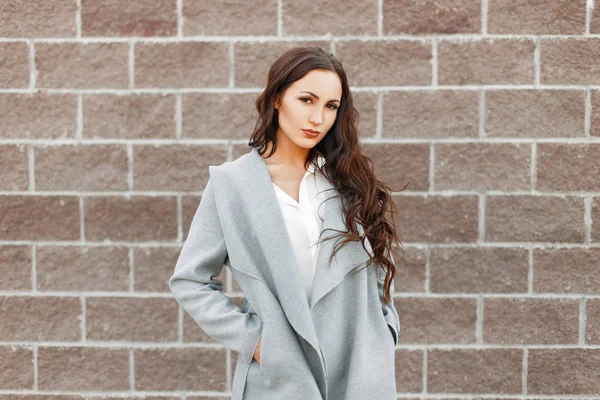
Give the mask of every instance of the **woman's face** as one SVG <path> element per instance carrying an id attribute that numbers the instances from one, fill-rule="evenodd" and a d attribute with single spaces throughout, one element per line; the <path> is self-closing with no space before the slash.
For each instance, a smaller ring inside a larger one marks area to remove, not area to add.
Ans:
<path id="1" fill-rule="evenodd" d="M 311 71 L 287 88 L 280 103 L 276 103 L 275 107 L 278 109 L 278 141 L 285 138 L 301 148 L 310 149 L 320 142 L 335 122 L 341 100 L 342 90 L 340 79 L 336 73 L 328 70 L 317 69 Z M 303 130 L 313 130 L 319 133 L 313 137 L 306 134 Z"/>

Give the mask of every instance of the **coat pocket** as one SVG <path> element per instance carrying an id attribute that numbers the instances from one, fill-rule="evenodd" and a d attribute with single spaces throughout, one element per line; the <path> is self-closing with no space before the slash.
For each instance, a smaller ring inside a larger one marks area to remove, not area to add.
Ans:
<path id="1" fill-rule="evenodd" d="M 263 324 L 261 335 L 259 339 L 260 345 L 260 351 L 259 349 L 260 357 L 260 362 L 259 362 L 254 358 L 252 358 L 251 363 L 257 363 L 262 374 L 266 377 L 266 376 L 265 372 L 263 368 L 264 362 L 264 352 L 265 346 L 264 335 L 266 326 L 264 322 L 261 318 L 261 321 Z M 260 317 L 256 313 L 253 307 L 249 304 L 248 305 L 248 312 L 251 313 L 255 315 L 260 319 Z"/>
<path id="2" fill-rule="evenodd" d="M 396 340 L 395 335 L 393 329 L 389 324 L 383 314 L 383 309 L 379 308 L 377 312 L 378 316 L 377 317 L 378 322 L 379 320 L 379 324 L 383 324 L 384 328 L 388 335 L 389 334 L 390 340 L 395 347 L 396 343 Z"/>
<path id="3" fill-rule="evenodd" d="M 269 384 L 268 365 L 269 359 L 268 357 L 270 356 L 268 344 L 269 344 L 268 338 L 270 337 L 269 335 L 268 328 L 263 324 L 263 328 L 260 341 L 261 342 L 260 347 L 260 360 L 259 365 L 261 373 L 265 380 L 267 385 Z M 265 342 L 265 333 L 267 333 L 267 339 Z"/>
<path id="4" fill-rule="evenodd" d="M 386 321 L 386 325 L 390 334 L 392 338 L 392 341 L 395 347 L 396 344 L 396 339 L 395 335 L 393 331 L 393 329 Z"/>

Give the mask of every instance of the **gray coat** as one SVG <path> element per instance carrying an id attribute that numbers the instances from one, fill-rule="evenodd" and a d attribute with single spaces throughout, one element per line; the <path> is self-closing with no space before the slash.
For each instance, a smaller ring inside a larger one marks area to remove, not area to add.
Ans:
<path id="1" fill-rule="evenodd" d="M 239 353 L 232 385 L 232 400 L 308 399 L 333 400 L 396 399 L 395 372 L 395 347 L 400 330 L 399 318 L 393 303 L 382 307 L 384 269 L 377 275 L 371 265 L 355 274 L 350 272 L 369 258 L 360 242 L 350 242 L 340 249 L 330 266 L 327 262 L 337 239 L 322 242 L 319 248 L 312 295 L 309 302 L 303 288 L 291 243 L 266 164 L 254 147 L 250 152 L 231 162 L 209 167 L 209 178 L 169 284 L 171 292 L 182 307 L 207 334 L 226 347 Z M 320 210 L 323 220 L 323 229 L 345 230 L 340 197 L 334 197 L 324 202 Z M 241 309 L 222 293 L 222 282 L 215 278 L 226 264 L 246 297 Z M 252 357 L 261 336 L 260 364 Z M 328 181 L 326 187 L 317 187 L 318 191 L 327 190 L 332 196 L 338 193 Z M 334 236 L 337 231 L 324 231 L 322 237 Z M 358 224 L 360 235 L 364 234 L 362 227 Z M 366 240 L 367 251 L 373 251 Z"/>

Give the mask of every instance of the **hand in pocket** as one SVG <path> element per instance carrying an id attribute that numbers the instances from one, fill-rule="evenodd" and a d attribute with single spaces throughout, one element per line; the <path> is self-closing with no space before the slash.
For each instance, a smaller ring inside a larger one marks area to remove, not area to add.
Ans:
<path id="1" fill-rule="evenodd" d="M 254 352 L 254 359 L 258 362 L 260 363 L 260 350 L 261 346 L 262 338 L 260 338 L 258 343 Z"/>

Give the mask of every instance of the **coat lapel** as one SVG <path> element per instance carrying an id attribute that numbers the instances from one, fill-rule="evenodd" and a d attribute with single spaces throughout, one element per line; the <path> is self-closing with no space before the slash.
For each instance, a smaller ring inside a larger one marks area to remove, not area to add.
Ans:
<path id="1" fill-rule="evenodd" d="M 315 307 L 319 300 L 341 283 L 346 275 L 369 260 L 368 255 L 363 248 L 361 242 L 349 242 L 339 249 L 329 265 L 329 259 L 334 250 L 335 245 L 343 240 L 343 236 L 328 240 L 325 238 L 337 236 L 341 232 L 347 232 L 341 199 L 337 197 L 339 193 L 327 178 L 319 181 L 317 191 L 320 200 L 324 200 L 321 207 L 323 211 L 323 223 L 321 239 L 317 254 L 315 274 L 313 280 L 312 295 L 309 302 L 309 306 L 311 310 Z"/>
<path id="2" fill-rule="evenodd" d="M 339 284 L 347 274 L 360 264 L 368 260 L 368 255 L 364 250 L 360 242 L 350 242 L 341 248 L 328 266 L 328 260 L 333 251 L 333 247 L 339 238 L 321 242 L 318 248 L 312 295 L 309 301 L 304 290 L 293 249 L 271 180 L 267 165 L 258 153 L 258 148 L 253 148 L 249 155 L 251 164 L 242 173 L 247 175 L 246 180 L 254 183 L 255 189 L 251 209 L 267 228 L 255 234 L 266 260 L 263 275 L 271 277 L 273 289 L 292 326 L 302 337 L 316 349 L 319 349 L 317 337 L 312 319 L 311 311 L 320 299 Z M 342 214 L 341 202 L 337 191 L 327 179 L 323 179 L 317 188 L 318 195 L 324 200 L 319 213 L 323 218 L 323 238 L 336 235 L 338 231 L 346 231 Z"/>
<path id="3" fill-rule="evenodd" d="M 259 243 L 265 259 L 261 273 L 269 281 L 271 289 L 278 299 L 292 327 L 309 343 L 316 349 L 319 349 L 318 342 L 306 296 L 302 283 L 292 244 L 286 229 L 285 221 L 272 185 L 272 181 L 266 164 L 259 154 L 256 147 L 248 154 L 250 165 L 239 172 L 245 175 L 245 182 L 253 182 L 253 195 L 248 209 L 264 228 L 259 232 L 254 232 L 254 236 Z"/>

